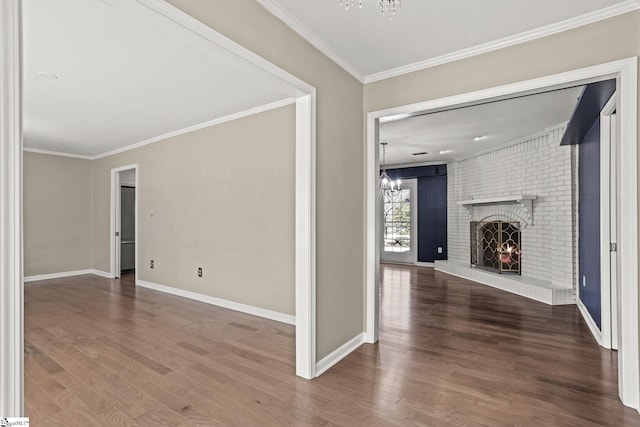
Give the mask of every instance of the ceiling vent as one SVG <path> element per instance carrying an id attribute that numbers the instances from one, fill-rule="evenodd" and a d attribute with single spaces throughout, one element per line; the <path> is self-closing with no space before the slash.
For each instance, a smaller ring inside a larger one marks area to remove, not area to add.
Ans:
<path id="1" fill-rule="evenodd" d="M 413 156 L 426 155 L 429 153 L 425 151 L 426 152 L 418 152 L 412 153 Z"/>

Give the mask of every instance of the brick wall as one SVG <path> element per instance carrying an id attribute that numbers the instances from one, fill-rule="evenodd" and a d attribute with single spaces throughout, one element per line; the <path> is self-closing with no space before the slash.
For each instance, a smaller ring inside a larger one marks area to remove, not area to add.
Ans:
<path id="1" fill-rule="evenodd" d="M 522 276 L 551 282 L 555 286 L 574 289 L 577 257 L 576 243 L 577 193 L 576 188 L 577 148 L 573 146 L 559 146 L 564 129 L 564 125 L 507 146 L 448 165 L 448 236 L 449 260 L 469 263 L 470 240 L 469 221 L 474 220 L 521 220 L 522 258 Z M 484 205 L 473 208 L 473 215 L 464 207 L 457 205 L 458 201 L 517 194 L 531 194 L 539 196 L 533 203 L 532 224 L 526 225 L 522 222 L 524 215 L 522 209 L 515 204 Z"/>

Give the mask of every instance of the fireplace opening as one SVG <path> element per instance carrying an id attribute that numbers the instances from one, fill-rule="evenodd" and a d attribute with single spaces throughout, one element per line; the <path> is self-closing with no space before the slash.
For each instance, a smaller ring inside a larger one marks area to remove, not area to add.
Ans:
<path id="1" fill-rule="evenodd" d="M 470 224 L 471 240 L 471 265 L 476 267 L 498 272 L 503 273 L 521 274 L 521 243 L 520 222 L 492 221 L 488 222 L 480 221 L 472 221 Z"/>

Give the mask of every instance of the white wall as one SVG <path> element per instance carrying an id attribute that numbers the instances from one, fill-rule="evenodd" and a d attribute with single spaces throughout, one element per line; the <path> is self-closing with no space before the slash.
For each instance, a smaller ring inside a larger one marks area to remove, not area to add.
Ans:
<path id="1" fill-rule="evenodd" d="M 564 126 L 512 145 L 448 165 L 448 238 L 449 260 L 469 263 L 470 237 L 469 222 L 493 216 L 505 216 L 512 220 L 518 220 L 522 210 L 514 204 L 487 205 L 474 208 L 473 218 L 465 207 L 459 206 L 456 202 L 467 199 L 520 194 L 531 194 L 539 196 L 533 203 L 533 224 L 525 227 L 521 223 L 522 276 L 547 281 L 564 288 L 574 288 L 576 273 L 576 221 L 577 209 L 575 197 L 574 160 L 576 147 L 559 145 Z"/>

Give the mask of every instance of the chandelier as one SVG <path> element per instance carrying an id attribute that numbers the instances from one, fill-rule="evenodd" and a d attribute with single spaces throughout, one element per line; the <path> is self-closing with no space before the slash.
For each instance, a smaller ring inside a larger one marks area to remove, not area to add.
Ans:
<path id="1" fill-rule="evenodd" d="M 402 6 L 403 0 L 379 0 L 378 2 L 380 10 L 382 14 L 388 16 L 389 18 L 393 17 L 396 13 Z M 348 10 L 355 5 L 355 0 L 338 0 L 339 5 L 345 7 L 346 10 Z M 363 0 L 358 0 L 358 6 L 362 9 Z"/>
<path id="2" fill-rule="evenodd" d="M 385 191 L 391 190 L 392 191 L 400 189 L 401 182 L 400 178 L 395 181 L 391 179 L 386 170 L 385 164 L 386 162 L 386 146 L 389 144 L 386 142 L 381 142 L 382 150 L 382 154 L 381 171 L 379 179 L 379 196 L 382 197 Z"/>

